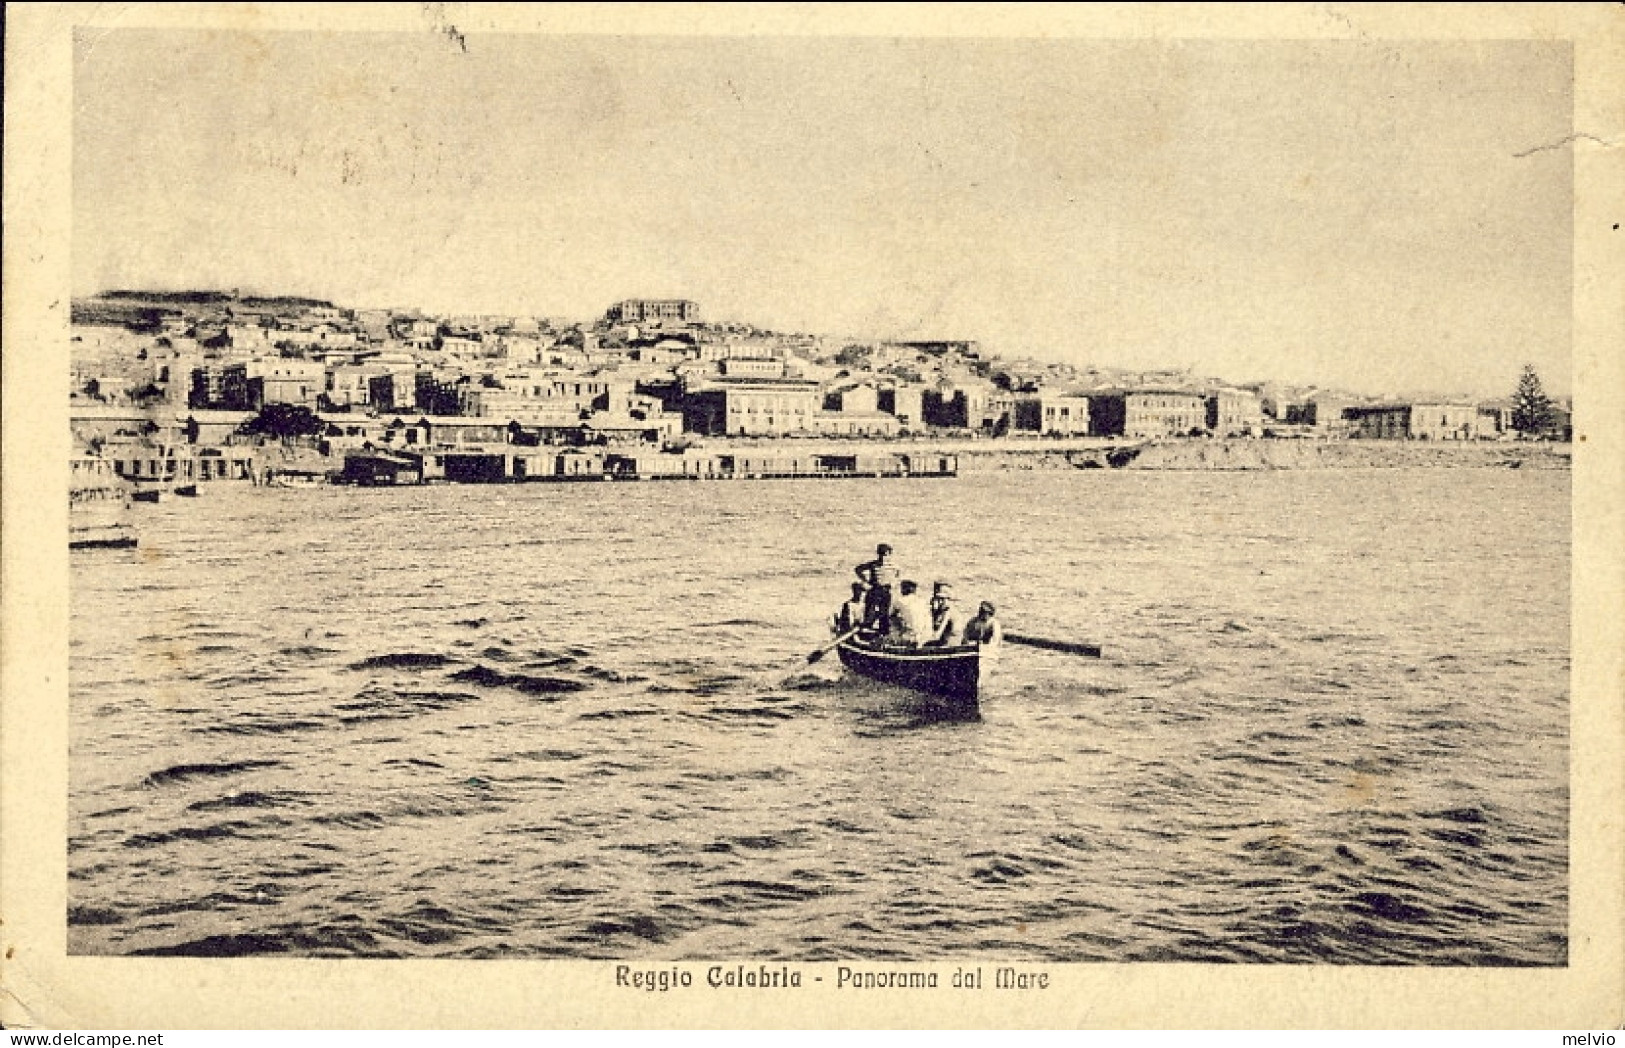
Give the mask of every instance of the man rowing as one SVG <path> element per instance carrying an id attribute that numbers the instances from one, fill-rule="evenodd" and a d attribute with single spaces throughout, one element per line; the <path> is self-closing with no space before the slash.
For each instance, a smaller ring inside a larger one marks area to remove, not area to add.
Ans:
<path id="1" fill-rule="evenodd" d="M 931 634 L 924 647 L 951 647 L 959 644 L 962 631 L 961 617 L 956 607 L 952 586 L 948 582 L 939 581 L 934 584 L 930 605 L 931 619 Z"/>
<path id="2" fill-rule="evenodd" d="M 997 619 L 995 606 L 990 602 L 984 601 L 980 603 L 977 616 L 967 623 L 964 632 L 964 643 L 969 644 L 976 644 L 984 648 L 984 655 L 996 655 L 1003 638 L 1002 626 Z"/>
<path id="3" fill-rule="evenodd" d="M 852 587 L 852 596 L 836 612 L 832 619 L 833 633 L 844 634 L 860 629 L 865 620 L 867 603 L 866 596 L 867 588 L 863 582 L 853 582 Z"/>

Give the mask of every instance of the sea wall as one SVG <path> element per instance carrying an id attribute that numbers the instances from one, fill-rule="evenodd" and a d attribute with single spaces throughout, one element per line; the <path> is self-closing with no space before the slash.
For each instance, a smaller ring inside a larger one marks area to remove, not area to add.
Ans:
<path id="1" fill-rule="evenodd" d="M 1220 471 L 1349 468 L 1516 468 L 1569 469 L 1572 461 L 1569 444 L 1522 443 L 1436 443 L 1391 441 L 1263 439 L 1217 440 L 1195 439 L 1086 449 L 1046 449 L 1041 447 L 959 452 L 961 472 L 1021 469 L 1115 468 L 1171 471 L 1216 470 Z"/>

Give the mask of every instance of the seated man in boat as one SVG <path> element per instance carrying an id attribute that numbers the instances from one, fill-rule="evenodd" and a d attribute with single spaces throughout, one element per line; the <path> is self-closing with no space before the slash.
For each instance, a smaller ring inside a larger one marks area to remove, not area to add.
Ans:
<path id="1" fill-rule="evenodd" d="M 851 598 L 842 605 L 831 619 L 834 634 L 845 634 L 861 628 L 865 620 L 867 605 L 867 588 L 863 582 L 853 582 Z"/>
<path id="2" fill-rule="evenodd" d="M 964 632 L 964 643 L 969 644 L 976 644 L 984 648 L 987 654 L 995 654 L 1002 641 L 1002 626 L 997 620 L 995 606 L 990 602 L 984 601 L 979 605 L 978 614 L 966 624 Z"/>
<path id="3" fill-rule="evenodd" d="M 931 614 L 928 602 L 913 580 L 900 581 L 898 594 L 891 604 L 890 629 L 885 639 L 887 647 L 911 649 L 919 646 L 930 637 Z"/>
<path id="4" fill-rule="evenodd" d="M 931 621 L 931 634 L 924 647 L 950 647 L 960 644 L 963 622 L 956 606 L 952 586 L 948 583 L 939 581 L 934 584 L 930 605 Z"/>
<path id="5" fill-rule="evenodd" d="M 866 588 L 865 627 L 884 632 L 890 621 L 894 588 L 897 584 L 900 574 L 899 570 L 891 560 L 892 548 L 889 544 L 882 543 L 877 546 L 875 559 L 856 566 L 855 572 Z"/>

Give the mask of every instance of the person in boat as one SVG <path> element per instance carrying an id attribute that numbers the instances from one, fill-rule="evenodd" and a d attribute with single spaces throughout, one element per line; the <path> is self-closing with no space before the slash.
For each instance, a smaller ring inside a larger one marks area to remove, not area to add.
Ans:
<path id="1" fill-rule="evenodd" d="M 861 583 L 865 586 L 866 604 L 863 623 L 866 628 L 884 632 L 890 622 L 895 588 L 900 578 L 900 572 L 891 559 L 893 550 L 889 544 L 882 543 L 877 546 L 875 559 L 858 565 L 855 571 Z"/>
<path id="2" fill-rule="evenodd" d="M 851 598 L 840 607 L 832 618 L 833 633 L 845 634 L 861 628 L 865 621 L 867 606 L 867 588 L 863 582 L 853 582 Z"/>
<path id="3" fill-rule="evenodd" d="M 1002 626 L 996 618 L 996 608 L 991 602 L 983 601 L 979 606 L 977 615 L 966 624 L 964 631 L 964 643 L 973 644 L 995 651 L 1002 642 Z"/>
<path id="4" fill-rule="evenodd" d="M 935 647 L 950 647 L 960 643 L 963 624 L 961 616 L 956 606 L 952 587 L 949 583 L 938 581 L 934 585 L 930 603 L 931 623 L 931 636 L 924 646 Z"/>
<path id="5" fill-rule="evenodd" d="M 892 602 L 890 625 L 886 638 L 887 646 L 908 649 L 916 648 L 930 638 L 931 613 L 928 601 L 918 590 L 917 584 L 912 580 L 905 579 L 899 583 L 897 596 Z"/>

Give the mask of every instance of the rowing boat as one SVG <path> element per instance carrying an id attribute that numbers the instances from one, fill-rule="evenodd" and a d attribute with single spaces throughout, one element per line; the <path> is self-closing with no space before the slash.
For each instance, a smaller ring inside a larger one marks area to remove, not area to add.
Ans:
<path id="1" fill-rule="evenodd" d="M 875 680 L 919 691 L 958 705 L 976 706 L 982 659 L 981 647 L 974 645 L 936 648 L 888 649 L 857 635 L 841 641 L 837 649 L 841 662 L 852 671 Z"/>

